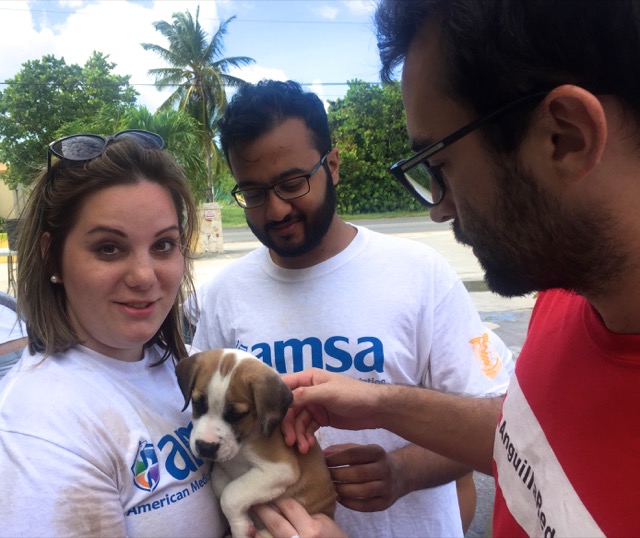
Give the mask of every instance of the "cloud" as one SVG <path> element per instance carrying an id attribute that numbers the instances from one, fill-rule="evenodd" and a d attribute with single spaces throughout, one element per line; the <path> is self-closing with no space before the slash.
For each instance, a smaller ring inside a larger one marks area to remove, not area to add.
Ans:
<path id="1" fill-rule="evenodd" d="M 313 11 L 320 17 L 327 20 L 334 21 L 337 17 L 339 13 L 339 9 L 334 6 L 323 5 L 314 8 Z"/>
<path id="2" fill-rule="evenodd" d="M 346 6 L 347 10 L 351 13 L 358 16 L 372 15 L 375 10 L 376 4 L 374 0 L 343 0 L 343 5 Z"/>
<path id="3" fill-rule="evenodd" d="M 87 2 L 72 0 L 46 3 L 48 13 L 34 13 L 38 18 L 37 23 L 30 12 L 28 1 L 13 1 L 0 2 L 0 16 L 3 22 L 3 30 L 0 34 L 0 81 L 14 77 L 20 70 L 23 62 L 39 59 L 46 54 L 63 57 L 67 63 L 83 65 L 94 50 L 104 53 L 117 65 L 114 71 L 121 75 L 130 75 L 130 81 L 140 93 L 138 101 L 153 111 L 166 99 L 170 91 L 159 92 L 153 84 L 155 80 L 147 74 L 148 69 L 165 66 L 163 60 L 152 52 L 143 50 L 141 43 L 146 42 L 167 46 L 165 38 L 153 28 L 152 22 L 162 20 L 172 22 L 172 13 L 190 11 L 195 17 L 196 9 L 200 4 L 200 23 L 210 37 L 217 29 L 219 24 L 216 2 L 201 2 L 194 0 L 146 2 L 142 4 L 119 0 L 102 0 Z"/>

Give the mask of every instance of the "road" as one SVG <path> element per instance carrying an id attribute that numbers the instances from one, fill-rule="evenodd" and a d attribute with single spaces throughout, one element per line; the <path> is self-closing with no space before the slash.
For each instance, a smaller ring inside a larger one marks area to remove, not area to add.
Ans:
<path id="1" fill-rule="evenodd" d="M 379 232 L 387 234 L 403 234 L 426 233 L 438 231 L 445 231 L 450 229 L 450 223 L 436 223 L 432 221 L 427 217 L 407 217 L 405 218 L 394 218 L 355 220 L 353 222 Z M 235 228 L 223 228 L 223 239 L 225 243 L 251 242 L 255 241 L 255 237 L 247 226 Z"/>

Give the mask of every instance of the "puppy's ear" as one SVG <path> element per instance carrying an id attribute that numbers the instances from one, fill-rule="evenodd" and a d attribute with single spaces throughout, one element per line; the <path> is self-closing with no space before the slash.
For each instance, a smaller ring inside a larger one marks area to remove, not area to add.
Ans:
<path id="1" fill-rule="evenodd" d="M 266 437 L 270 437 L 280 424 L 293 400 L 293 395 L 291 389 L 282 381 L 277 373 L 271 371 L 268 375 L 256 380 L 253 387 L 257 416 L 261 433 Z"/>
<path id="2" fill-rule="evenodd" d="M 194 354 L 194 355 L 179 361 L 176 367 L 177 380 L 185 400 L 185 404 L 182 410 L 183 411 L 188 407 L 191 397 L 198 371 L 199 362 L 197 359 L 199 354 Z"/>

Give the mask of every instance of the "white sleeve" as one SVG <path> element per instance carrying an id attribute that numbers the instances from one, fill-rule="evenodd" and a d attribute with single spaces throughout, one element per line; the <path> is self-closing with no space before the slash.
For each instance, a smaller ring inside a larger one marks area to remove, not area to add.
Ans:
<path id="1" fill-rule="evenodd" d="M 484 326 L 470 296 L 459 278 L 435 308 L 432 331 L 433 339 L 430 352 L 428 373 L 429 379 L 424 380 L 426 386 L 442 391 L 473 395 L 501 394 L 506 391 L 513 365 L 511 352 L 498 336 Z"/>
<path id="2" fill-rule="evenodd" d="M 58 445 L 33 436 L 3 431 L 0 435 L 0 444 L 4 449 L 0 462 L 0 495 L 3 499 L 0 505 L 0 536 L 12 537 L 19 536 L 68 536 L 72 537 L 99 536 L 126 536 L 125 518 L 117 485 L 105 472 L 86 459 Z"/>
<path id="3" fill-rule="evenodd" d="M 229 331 L 221 327 L 221 318 L 224 318 L 224 312 L 225 306 L 218 301 L 219 295 L 216 291 L 216 285 L 218 280 L 214 279 L 198 291 L 198 304 L 199 314 L 194 334 L 192 343 L 194 347 L 200 350 L 205 350 L 226 347 L 231 347 L 224 337 Z"/>

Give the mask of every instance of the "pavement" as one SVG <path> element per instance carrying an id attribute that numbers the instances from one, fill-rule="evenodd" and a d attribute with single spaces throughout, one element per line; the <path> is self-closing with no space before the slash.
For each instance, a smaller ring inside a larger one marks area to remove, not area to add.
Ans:
<path id="1" fill-rule="evenodd" d="M 358 224 L 429 245 L 445 257 L 460 276 L 468 290 L 485 324 L 499 335 L 516 356 L 519 354 L 525 336 L 532 307 L 535 301 L 533 295 L 516 298 L 504 298 L 487 290 L 482 269 L 470 248 L 456 242 L 449 227 L 428 225 L 423 218 L 415 221 L 405 219 L 406 226 L 397 225 L 383 229 L 374 221 L 363 221 Z M 196 286 L 212 277 L 223 268 L 245 254 L 261 245 L 248 230 L 223 229 L 224 250 L 220 253 L 201 255 L 195 261 L 195 280 Z"/>

